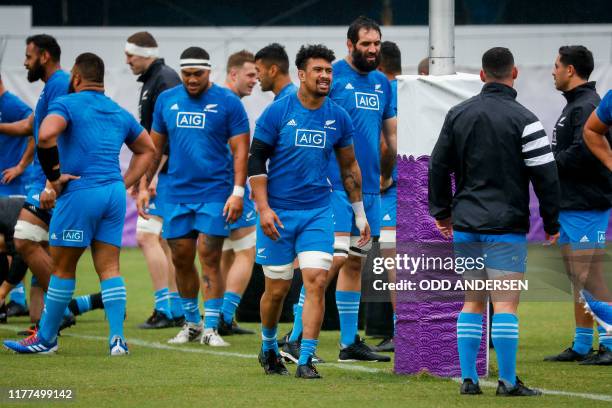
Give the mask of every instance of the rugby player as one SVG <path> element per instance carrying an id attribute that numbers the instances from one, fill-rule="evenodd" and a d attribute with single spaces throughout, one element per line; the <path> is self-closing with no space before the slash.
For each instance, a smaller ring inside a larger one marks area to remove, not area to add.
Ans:
<path id="1" fill-rule="evenodd" d="M 255 56 L 255 63 L 258 79 L 263 92 L 269 91 L 273 92 L 275 101 L 296 92 L 298 88 L 293 83 L 289 75 L 289 60 L 285 48 L 281 44 L 275 43 L 271 43 L 258 51 Z"/>
<path id="2" fill-rule="evenodd" d="M 539 203 L 547 240 L 553 245 L 559 237 L 558 209 L 560 196 L 559 180 L 554 158 L 544 129 L 537 117 L 515 100 L 517 93 L 512 86 L 518 74 L 512 53 L 506 48 L 496 47 L 484 52 L 480 77 L 485 84 L 479 94 L 450 109 L 432 153 L 429 165 L 429 211 L 443 237 L 453 239 L 457 255 L 475 259 L 484 258 L 485 269 L 475 270 L 467 279 L 522 280 L 526 269 L 527 251 L 527 233 L 529 229 L 529 181 L 533 184 Z M 490 293 L 494 309 L 491 330 L 499 368 L 499 380 L 496 394 L 502 396 L 541 396 L 541 391 L 526 387 L 516 374 L 516 358 L 519 336 L 519 324 L 517 313 L 520 291 L 495 291 Z M 464 304 L 457 321 L 457 340 L 462 380 L 459 393 L 471 395 L 481 394 L 476 367 L 476 361 L 482 338 L 482 315 L 487 304 L 487 292 L 466 292 Z M 456 191 L 452 195 L 451 184 L 451 172 L 455 173 Z"/>
<path id="3" fill-rule="evenodd" d="M 278 349 L 277 326 L 284 299 L 289 290 L 293 274 L 293 260 L 297 256 L 302 273 L 306 294 L 303 312 L 303 335 L 296 377 L 310 379 L 321 378 L 312 362 L 324 313 L 324 297 L 326 276 L 333 259 L 333 226 L 327 170 L 332 150 L 336 151 L 342 179 L 355 214 L 360 234 L 359 245 L 367 244 L 370 236 L 361 194 L 361 175 L 355 156 L 352 142 L 353 126 L 347 113 L 327 96 L 331 88 L 334 53 L 323 45 L 311 45 L 300 49 L 296 57 L 300 87 L 297 93 L 280 99 L 269 106 L 258 120 L 249 161 L 249 177 L 260 216 L 257 231 L 257 260 L 263 267 L 265 278 L 265 289 L 260 305 L 263 344 L 258 358 L 266 374 L 288 375 Z"/>
<path id="4" fill-rule="evenodd" d="M 74 293 L 76 268 L 79 259 L 87 247 L 91 246 L 93 263 L 100 280 L 102 297 L 109 325 L 109 347 L 111 356 L 129 354 L 123 333 L 123 324 L 126 307 L 126 289 L 120 273 L 119 258 L 126 205 L 126 188 L 137 182 L 146 170 L 154 155 L 154 147 L 148 134 L 129 113 L 104 94 L 104 62 L 93 53 L 83 53 L 76 58 L 70 80 L 71 94 L 57 98 L 49 104 L 47 116 L 39 128 L 37 154 L 41 167 L 58 199 L 50 227 L 50 246 L 54 266 L 45 301 L 45 309 L 38 333 L 19 342 L 5 341 L 4 346 L 21 354 L 45 354 L 57 351 L 57 333 L 64 313 Z M 125 175 L 121 176 L 119 161 L 120 150 L 124 142 L 134 154 Z"/>
<path id="5" fill-rule="evenodd" d="M 184 343 L 198 340 L 211 346 L 224 346 L 228 345 L 218 333 L 219 316 L 223 302 L 223 285 L 220 267 L 223 241 L 229 234 L 229 225 L 238 219 L 242 212 L 247 160 L 249 145 L 249 126 L 246 112 L 238 97 L 229 90 L 212 83 L 210 79 L 210 64 L 208 52 L 198 47 L 191 47 L 182 52 L 180 59 L 182 84 L 163 92 L 158 98 L 154 111 L 152 136 L 158 150 L 153 163 L 147 173 L 148 182 L 152 179 L 161 159 L 161 148 L 168 142 L 170 146 L 169 156 L 167 208 L 162 235 L 170 245 L 186 321 L 181 330 L 169 343 Z M 197 300 L 200 282 L 193 266 L 198 238 L 200 242 L 197 248 L 202 268 L 204 291 L 205 322 L 203 328 Z M 139 201 L 139 211 L 143 217 L 147 217 L 143 210 L 143 203 Z M 233 187 L 230 178 L 232 164 L 234 173 Z M 231 157 L 227 152 L 228 142 L 232 153 Z"/>

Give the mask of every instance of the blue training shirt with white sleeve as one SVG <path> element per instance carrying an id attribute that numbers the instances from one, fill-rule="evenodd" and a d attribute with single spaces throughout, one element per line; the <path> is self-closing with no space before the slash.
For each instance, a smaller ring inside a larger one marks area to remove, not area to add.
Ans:
<path id="1" fill-rule="evenodd" d="M 327 178 L 328 163 L 335 147 L 345 147 L 352 144 L 354 129 L 350 118 L 346 111 L 328 97 L 319 109 L 311 110 L 304 107 L 295 93 L 270 104 L 257 121 L 254 138 L 274 147 L 274 152 L 269 161 L 267 186 L 269 203 L 272 208 L 291 209 L 307 209 L 323 207 L 330 203 L 330 188 Z"/>
<path id="2" fill-rule="evenodd" d="M 171 203 L 192 203 L 225 202 L 232 192 L 233 182 L 231 175 L 233 163 L 228 157 L 228 141 L 233 137 L 249 132 L 249 124 L 246 112 L 239 98 L 229 90 L 214 84 L 198 97 L 191 97 L 181 84 L 160 94 L 155 106 L 152 130 L 167 135 L 170 148 L 168 174 L 170 179 L 168 188 L 167 201 Z"/>
<path id="3" fill-rule="evenodd" d="M 355 130 L 355 151 L 357 160 L 361 170 L 363 183 L 362 187 L 363 193 L 372 194 L 380 194 L 380 137 L 383 121 L 396 116 L 394 108 L 391 86 L 384 74 L 377 70 L 362 74 L 356 71 L 343 59 L 333 64 L 333 79 L 331 91 L 329 97 L 346 110 L 352 120 Z M 344 190 L 336 160 L 330 160 L 329 177 L 334 190 Z"/>
<path id="4" fill-rule="evenodd" d="M 11 136 L 0 133 L 0 173 L 6 169 L 13 167 L 19 163 L 27 146 L 28 138 Z M 12 93 L 5 91 L 0 97 L 0 123 L 10 123 L 19 121 L 28 117 L 33 110 Z M 22 188 L 23 180 L 21 175 L 7 184 L 0 184 L 0 196 L 4 190 L 9 191 L 18 188 Z"/>
<path id="5" fill-rule="evenodd" d="M 72 174 L 81 178 L 68 182 L 65 193 L 79 189 L 98 187 L 115 182 L 123 182 L 120 168 L 119 157 L 121 148 L 124 143 L 129 145 L 135 141 L 144 129 L 129 112 L 101 92 L 97 91 L 82 91 L 55 99 L 49 106 L 48 115 L 59 115 L 67 121 L 67 128 L 57 141 L 59 150 L 61 171 L 64 174 Z"/>

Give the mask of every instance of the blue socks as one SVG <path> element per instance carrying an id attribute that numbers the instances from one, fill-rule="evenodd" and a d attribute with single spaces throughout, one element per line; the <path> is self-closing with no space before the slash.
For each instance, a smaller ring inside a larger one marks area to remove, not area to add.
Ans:
<path id="1" fill-rule="evenodd" d="M 13 288 L 10 292 L 10 300 L 21 305 L 25 307 L 27 305 L 26 302 L 25 290 L 24 287 L 23 282 L 19 282 L 19 284 Z"/>
<path id="2" fill-rule="evenodd" d="M 231 324 L 233 320 L 235 312 L 241 301 L 241 296 L 233 292 L 225 292 L 224 295 L 221 310 L 223 320 L 228 324 L 232 325 Z"/>
<path id="3" fill-rule="evenodd" d="M 307 364 L 309 359 L 312 357 L 315 352 L 316 348 L 318 344 L 318 339 L 302 339 L 300 352 L 300 356 L 298 361 L 298 365 L 303 365 Z"/>
<path id="4" fill-rule="evenodd" d="M 267 328 L 262 326 L 262 349 L 265 353 L 265 351 L 273 350 L 278 356 L 279 352 L 277 340 L 277 325 L 272 328 Z"/>
<path id="5" fill-rule="evenodd" d="M 494 314 L 492 324 L 492 339 L 498 359 L 499 373 L 499 378 L 512 386 L 516 385 L 516 357 L 518 348 L 519 332 L 518 320 L 517 315 L 505 313 Z"/>
<path id="6" fill-rule="evenodd" d="M 180 296 L 178 292 L 169 292 L 169 297 L 170 307 L 172 318 L 176 318 L 175 319 L 179 318 L 184 317 L 185 314 L 183 308 Z"/>
<path id="7" fill-rule="evenodd" d="M 470 378 L 474 383 L 478 383 L 478 376 L 476 366 L 477 357 L 482 338 L 482 314 L 461 312 L 458 317 L 457 324 L 457 342 L 461 371 L 461 376 L 463 380 Z"/>
<path id="8" fill-rule="evenodd" d="M 38 334 L 39 338 L 45 342 L 50 344 L 55 342 L 60 324 L 69 303 L 72 298 L 75 288 L 75 279 L 63 279 L 52 275 L 50 281 L 45 301 L 45 305 L 44 312 L 41 318 L 40 326 Z"/>
<path id="9" fill-rule="evenodd" d="M 215 299 L 211 299 L 204 301 L 204 307 L 205 311 L 204 316 L 205 316 L 204 327 L 216 329 L 218 326 L 221 308 L 223 304 L 223 298 L 217 298 Z"/>
<path id="10" fill-rule="evenodd" d="M 298 340 L 301 335 L 303 330 L 302 315 L 303 308 L 306 292 L 303 284 L 300 291 L 299 299 L 298 303 L 294 304 L 293 309 L 294 315 L 294 319 L 293 328 L 290 336 L 288 341 L 294 342 Z"/>
<path id="11" fill-rule="evenodd" d="M 598 325 L 599 340 L 599 344 L 604 346 L 608 348 L 610 350 L 612 350 L 612 335 L 610 335 L 606 334 L 606 331 L 602 326 Z"/>
<path id="12" fill-rule="evenodd" d="M 593 328 L 575 327 L 575 334 L 573 343 L 572 348 L 577 354 L 585 355 L 591 350 L 593 342 L 594 332 Z"/>
<path id="13" fill-rule="evenodd" d="M 172 317 L 170 309 L 169 292 L 168 287 L 157 290 L 154 294 L 155 298 L 155 309 L 161 312 L 169 319 L 173 318 Z"/>
<path id="14" fill-rule="evenodd" d="M 107 319 L 109 323 L 109 341 L 115 336 L 120 336 L 124 341 L 123 325 L 125 317 L 127 296 L 124 281 L 122 277 L 119 276 L 100 281 L 102 298 Z"/>
<path id="15" fill-rule="evenodd" d="M 182 307 L 184 311 L 185 320 L 190 323 L 197 324 L 201 323 L 201 317 L 199 312 L 198 303 L 197 297 L 195 298 L 181 298 L 182 303 Z"/>
<path id="16" fill-rule="evenodd" d="M 358 319 L 360 299 L 361 293 L 357 291 L 336 291 L 336 302 L 339 314 L 340 326 L 340 339 L 341 347 L 344 348 L 354 344 L 358 329 Z"/>

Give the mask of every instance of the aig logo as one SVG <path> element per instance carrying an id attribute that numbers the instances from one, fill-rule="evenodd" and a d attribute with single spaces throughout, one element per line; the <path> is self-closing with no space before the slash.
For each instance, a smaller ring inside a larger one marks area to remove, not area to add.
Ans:
<path id="1" fill-rule="evenodd" d="M 178 112 L 177 117 L 177 127 L 184 128 L 194 128 L 203 129 L 205 126 L 205 114 L 196 112 Z"/>
<path id="2" fill-rule="evenodd" d="M 295 146 L 309 147 L 320 148 L 325 148 L 326 137 L 326 133 L 323 131 L 303 129 L 297 129 L 296 131 Z"/>
<path id="3" fill-rule="evenodd" d="M 62 239 L 65 241 L 76 242 L 83 242 L 83 231 L 81 230 L 64 230 L 63 233 Z"/>
<path id="4" fill-rule="evenodd" d="M 370 110 L 379 110 L 379 98 L 377 94 L 372 94 L 360 92 L 355 92 L 356 107 L 358 108 Z"/>

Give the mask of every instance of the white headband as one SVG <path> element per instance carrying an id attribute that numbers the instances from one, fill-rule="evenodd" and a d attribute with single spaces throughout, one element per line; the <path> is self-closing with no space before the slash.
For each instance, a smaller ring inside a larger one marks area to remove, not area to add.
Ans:
<path id="1" fill-rule="evenodd" d="M 193 68 L 207 70 L 211 70 L 211 65 L 209 60 L 207 59 L 182 59 L 181 58 L 180 63 L 181 70 L 187 68 Z"/>
<path id="2" fill-rule="evenodd" d="M 156 47 L 142 47 L 130 42 L 126 42 L 125 47 L 125 52 L 129 54 L 146 58 L 154 57 L 158 57 L 159 53 L 158 54 L 159 49 Z"/>

